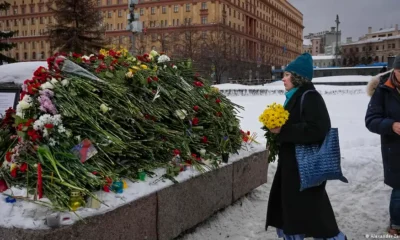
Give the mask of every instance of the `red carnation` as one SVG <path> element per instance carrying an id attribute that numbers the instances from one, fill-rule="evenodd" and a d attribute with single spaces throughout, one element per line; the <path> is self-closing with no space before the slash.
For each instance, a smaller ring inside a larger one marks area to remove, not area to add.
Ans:
<path id="1" fill-rule="evenodd" d="M 219 117 L 223 116 L 222 115 L 222 113 L 220 112 L 218 112 L 215 114 Z"/>
<path id="2" fill-rule="evenodd" d="M 50 129 L 54 128 L 54 125 L 52 124 L 45 124 L 44 127 L 48 129 Z"/>
<path id="3" fill-rule="evenodd" d="M 74 53 L 71 55 L 75 58 L 79 58 L 82 57 L 82 54 Z"/>
<path id="4" fill-rule="evenodd" d="M 178 149 L 174 149 L 173 152 L 175 156 L 180 155 L 180 151 Z"/>
<path id="5" fill-rule="evenodd" d="M 7 152 L 5 157 L 7 162 L 11 162 L 12 159 L 11 158 L 13 154 L 14 153 L 7 151 L 9 152 Z"/>
<path id="6" fill-rule="evenodd" d="M 202 137 L 202 142 L 205 143 L 209 142 L 208 141 L 207 137 L 205 136 Z"/>
<path id="7" fill-rule="evenodd" d="M 193 118 L 192 121 L 193 126 L 194 125 L 198 125 L 199 123 L 199 119 L 197 118 Z"/>
<path id="8" fill-rule="evenodd" d="M 158 77 L 154 76 L 155 77 L 152 77 L 154 81 L 158 81 L 159 80 Z"/>
<path id="9" fill-rule="evenodd" d="M 197 155 L 194 153 L 193 153 L 190 155 L 194 158 L 197 158 Z"/>
<path id="10" fill-rule="evenodd" d="M 28 167 L 27 163 L 22 163 L 19 169 L 21 173 L 22 172 L 26 172 Z"/>
<path id="11" fill-rule="evenodd" d="M 197 112 L 199 111 L 199 105 L 198 107 L 197 105 L 193 107 L 193 110 Z"/>
<path id="12" fill-rule="evenodd" d="M 105 185 L 104 187 L 103 185 L 103 191 L 106 192 L 110 192 L 110 190 L 109 186 Z"/>
<path id="13" fill-rule="evenodd" d="M 104 60 L 105 56 L 101 54 L 99 54 L 98 57 L 99 60 Z"/>
<path id="14" fill-rule="evenodd" d="M 33 119 L 28 119 L 28 120 L 25 124 L 25 126 L 31 126 L 32 124 L 35 120 Z"/>
<path id="15" fill-rule="evenodd" d="M 8 189 L 7 182 L 6 184 L 5 180 L 1 179 L 0 182 L 0 193 L 5 191 Z"/>
<path id="16" fill-rule="evenodd" d="M 251 135 L 250 131 L 247 131 L 247 135 Z"/>
<path id="17" fill-rule="evenodd" d="M 202 87 L 203 85 L 204 84 L 200 81 L 196 81 L 195 80 L 194 85 L 198 87 Z"/>
<path id="18" fill-rule="evenodd" d="M 14 178 L 18 177 L 17 176 L 17 168 L 13 168 L 11 171 L 11 176 Z"/>
<path id="19" fill-rule="evenodd" d="M 206 94 L 203 96 L 207 99 L 210 97 L 208 96 L 210 95 Z"/>
<path id="20" fill-rule="evenodd" d="M 245 136 L 242 138 L 244 142 L 248 142 L 249 138 L 246 136 Z"/>
<path id="21" fill-rule="evenodd" d="M 151 83 L 152 81 L 151 77 L 148 77 L 147 80 L 148 83 Z"/>
<path id="22" fill-rule="evenodd" d="M 217 105 L 218 104 L 222 101 L 218 98 L 216 100 Z"/>

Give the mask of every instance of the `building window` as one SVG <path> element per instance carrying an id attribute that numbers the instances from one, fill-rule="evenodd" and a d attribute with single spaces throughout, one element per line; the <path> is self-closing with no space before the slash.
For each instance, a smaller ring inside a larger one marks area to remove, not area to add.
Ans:
<path id="1" fill-rule="evenodd" d="M 154 15 L 155 13 L 155 7 L 152 7 L 151 10 L 151 14 Z"/>
<path id="2" fill-rule="evenodd" d="M 43 6 L 39 6 L 39 12 L 43 12 Z"/>
<path id="3" fill-rule="evenodd" d="M 35 49 L 36 45 L 35 47 L 35 42 L 33 40 L 32 45 L 32 49 Z"/>
<path id="4" fill-rule="evenodd" d="M 24 60 L 27 60 L 28 59 L 28 55 L 27 52 L 24 52 Z"/>
<path id="5" fill-rule="evenodd" d="M 31 18 L 31 24 L 35 24 L 35 18 Z"/>
<path id="6" fill-rule="evenodd" d="M 30 13 L 34 13 L 35 10 L 33 5 L 32 7 L 31 5 L 30 9 Z"/>
<path id="7" fill-rule="evenodd" d="M 173 19 L 173 26 L 175 26 L 175 19 Z"/>
<path id="8" fill-rule="evenodd" d="M 18 14 L 18 9 L 16 8 L 15 7 L 13 12 L 15 16 L 16 15 Z"/>
<path id="9" fill-rule="evenodd" d="M 24 14 L 25 14 L 25 7 L 21 8 L 21 13 Z"/>
<path id="10" fill-rule="evenodd" d="M 108 18 L 111 18 L 112 16 L 112 12 L 110 11 L 108 11 Z"/>
<path id="11" fill-rule="evenodd" d="M 112 5 L 112 0 L 107 0 L 107 5 Z"/>
<path id="12" fill-rule="evenodd" d="M 392 46 L 392 48 L 395 48 L 395 43 L 393 43 Z"/>
<path id="13" fill-rule="evenodd" d="M 143 16 L 144 14 L 144 9 L 142 7 L 140 10 L 140 15 Z"/>
<path id="14" fill-rule="evenodd" d="M 165 26 L 164 25 L 164 21 L 162 20 L 161 20 L 161 27 Z"/>
<path id="15" fill-rule="evenodd" d="M 201 9 L 207 9 L 207 3 L 206 2 L 202 2 L 201 7 Z"/>
<path id="16" fill-rule="evenodd" d="M 168 24 L 166 19 L 165 22 L 165 26 L 168 27 Z"/>
<path id="17" fill-rule="evenodd" d="M 201 19 L 201 23 L 203 24 L 207 24 L 207 17 L 206 16 L 202 16 Z"/>
<path id="18" fill-rule="evenodd" d="M 43 17 L 40 17 L 40 24 L 44 24 L 44 20 Z"/>
<path id="19" fill-rule="evenodd" d="M 14 19 L 14 26 L 18 26 L 18 24 L 16 19 Z"/>
<path id="20" fill-rule="evenodd" d="M 97 0 L 97 6 L 101 6 L 101 0 Z"/>
<path id="21" fill-rule="evenodd" d="M 15 58 L 17 60 L 19 60 L 19 53 L 16 53 Z"/>
<path id="22" fill-rule="evenodd" d="M 165 14 L 166 14 L 166 6 L 162 6 L 162 13 Z"/>
<path id="23" fill-rule="evenodd" d="M 122 4 L 124 2 L 122 0 L 118 0 L 118 4 Z"/>
<path id="24" fill-rule="evenodd" d="M 179 26 L 180 25 L 179 20 L 178 18 L 177 20 L 177 26 Z"/>
<path id="25" fill-rule="evenodd" d="M 118 17 L 122 17 L 122 10 L 118 10 Z"/>
<path id="26" fill-rule="evenodd" d="M 179 5 L 175 5 L 174 8 L 174 12 L 177 13 L 179 9 Z"/>
<path id="27" fill-rule="evenodd" d="M 35 60 L 36 58 L 36 52 L 33 52 L 32 55 L 32 59 Z"/>
<path id="28" fill-rule="evenodd" d="M 41 53 L 41 59 L 45 59 L 45 54 L 43 50 Z"/>
<path id="29" fill-rule="evenodd" d="M 190 12 L 190 4 L 186 4 L 186 12 Z"/>
<path id="30" fill-rule="evenodd" d="M 44 41 L 41 41 L 41 48 L 44 48 Z"/>

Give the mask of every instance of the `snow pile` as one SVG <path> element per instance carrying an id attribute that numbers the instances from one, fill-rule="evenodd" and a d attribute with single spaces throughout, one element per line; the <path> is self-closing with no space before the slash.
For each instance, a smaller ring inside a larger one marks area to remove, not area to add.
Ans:
<path id="1" fill-rule="evenodd" d="M 8 64 L 0 66 L 0 83 L 10 83 L 21 84 L 27 79 L 31 79 L 35 70 L 41 66 L 47 68 L 48 65 L 46 61 L 39 61 L 35 62 L 23 62 Z"/>

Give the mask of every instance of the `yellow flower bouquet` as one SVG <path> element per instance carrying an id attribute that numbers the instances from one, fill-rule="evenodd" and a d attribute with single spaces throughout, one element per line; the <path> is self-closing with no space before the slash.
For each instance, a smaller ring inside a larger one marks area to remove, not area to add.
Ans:
<path id="1" fill-rule="evenodd" d="M 278 144 L 276 140 L 276 135 L 269 130 L 276 128 L 282 127 L 287 121 L 289 117 L 289 112 L 280 104 L 274 103 L 271 105 L 269 105 L 259 117 L 259 120 L 263 125 L 262 129 L 266 131 L 265 136 L 267 140 L 268 149 L 269 151 L 268 162 L 274 162 L 278 153 Z"/>

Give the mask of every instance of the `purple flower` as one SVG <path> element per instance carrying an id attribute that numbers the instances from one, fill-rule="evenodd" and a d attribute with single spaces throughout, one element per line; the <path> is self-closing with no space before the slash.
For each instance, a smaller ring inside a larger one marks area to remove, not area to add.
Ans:
<path id="1" fill-rule="evenodd" d="M 40 103 L 40 105 L 39 109 L 44 112 L 50 113 L 54 115 L 57 114 L 57 110 L 56 108 L 49 97 L 54 95 L 55 94 L 51 91 L 46 89 L 40 92 L 41 96 L 38 99 Z"/>

